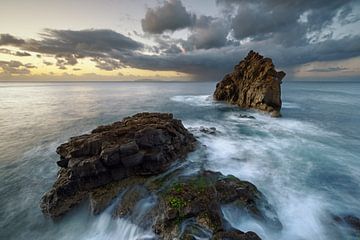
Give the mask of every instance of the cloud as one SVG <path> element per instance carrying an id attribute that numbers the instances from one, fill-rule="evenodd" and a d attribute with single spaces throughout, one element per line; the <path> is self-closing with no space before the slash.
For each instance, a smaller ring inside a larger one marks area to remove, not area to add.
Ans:
<path id="1" fill-rule="evenodd" d="M 15 56 L 25 57 L 30 56 L 31 56 L 31 54 L 27 52 L 23 52 L 17 51 L 15 52 Z"/>
<path id="2" fill-rule="evenodd" d="M 193 15 L 189 12 L 185 8 L 180 0 L 166 0 L 163 5 L 154 9 L 150 8 L 147 9 L 145 16 L 141 21 L 142 28 L 144 32 L 155 34 L 160 34 L 166 31 L 173 31 L 181 29 L 188 27 L 192 25 L 195 19 L 195 15 Z"/>
<path id="3" fill-rule="evenodd" d="M 307 72 L 336 72 L 341 71 L 348 70 L 348 68 L 342 67 L 329 67 L 327 68 L 315 68 L 307 70 Z"/>
<path id="4" fill-rule="evenodd" d="M 51 62 L 45 61 L 44 59 L 43 64 L 45 64 L 46 66 L 50 66 L 54 64 Z"/>
<path id="5" fill-rule="evenodd" d="M 22 39 L 17 38 L 9 34 L 0 34 L 0 46 L 9 45 L 15 46 L 19 46 L 25 43 L 26 42 Z"/>
<path id="6" fill-rule="evenodd" d="M 46 29 L 44 33 L 40 33 L 41 39 L 37 40 L 32 39 L 26 40 L 19 39 L 9 34 L 3 34 L 0 36 L 5 36 L 4 41 L 13 46 L 18 46 L 23 50 L 35 52 L 41 54 L 55 55 L 56 60 L 56 64 L 60 69 L 65 70 L 67 66 L 73 66 L 78 63 L 77 59 L 85 57 L 92 57 L 100 60 L 102 58 L 109 62 L 113 55 L 119 56 L 124 55 L 131 55 L 134 51 L 142 49 L 144 45 L 132 39 L 114 31 L 101 29 L 97 30 L 82 30 L 78 31 Z M 108 69 L 110 67 L 103 64 L 98 64 L 97 67 L 104 69 L 104 68 Z M 21 46 L 18 45 L 21 41 Z"/>
<path id="7" fill-rule="evenodd" d="M 0 51 L 0 53 L 5 54 L 16 56 L 23 57 L 31 56 L 31 54 L 27 52 L 16 51 L 16 52 L 9 50 L 10 49 L 1 48 Z"/>
<path id="8" fill-rule="evenodd" d="M 33 68 L 34 66 L 30 64 L 27 64 L 25 65 L 19 61 L 0 61 L 0 69 L 2 69 L 2 71 L 1 75 L 10 76 L 14 74 L 19 75 L 29 74 L 30 72 L 29 68 Z"/>
<path id="9" fill-rule="evenodd" d="M 112 71 L 120 68 L 125 67 L 125 65 L 121 63 L 122 62 L 116 59 L 106 58 L 93 58 L 92 61 L 96 63 L 96 67 L 100 69 L 108 71 Z"/>
<path id="10" fill-rule="evenodd" d="M 245 45 L 235 46 L 230 45 L 220 48 L 205 49 L 176 54 L 148 55 L 138 54 L 123 58 L 122 62 L 127 65 L 138 68 L 153 70 L 166 70 L 177 71 L 192 74 L 196 79 L 216 80 L 220 79 L 225 73 L 230 72 L 234 65 L 246 56 L 250 49 L 258 51 L 264 55 L 272 58 L 277 68 L 288 69 L 289 71 L 294 67 L 306 63 L 317 61 L 328 61 L 352 58 L 360 55 L 360 36 L 356 36 L 335 40 L 329 40 L 319 43 L 309 45 L 285 47 L 280 44 L 275 44 L 271 41 L 255 42 L 249 43 Z"/>
<path id="11" fill-rule="evenodd" d="M 12 51 L 8 49 L 1 48 L 0 51 L 0 53 L 5 54 L 7 54 L 12 55 Z"/>
<path id="12" fill-rule="evenodd" d="M 197 79 L 216 80 L 220 79 L 252 49 L 272 58 L 276 67 L 289 72 L 301 65 L 312 62 L 322 62 L 354 58 L 360 56 L 360 35 L 356 33 L 337 36 L 332 29 L 334 24 L 340 26 L 345 22 L 355 22 L 359 20 L 354 13 L 353 2 L 348 0 L 335 0 L 330 3 L 324 0 L 314 1 L 307 0 L 301 1 L 295 0 L 290 3 L 284 0 L 253 1 L 247 0 L 218 0 L 219 5 L 231 14 L 224 16 L 196 16 L 187 11 L 180 1 L 164 1 L 164 4 L 156 8 L 148 9 L 142 22 L 145 34 L 134 32 L 136 39 L 151 38 L 151 44 L 145 45 L 112 30 L 98 30 L 94 29 L 77 31 L 67 30 L 47 30 L 41 34 L 39 40 L 30 39 L 24 41 L 17 47 L 22 50 L 55 57 L 57 67 L 61 69 L 69 68 L 74 69 L 81 58 L 87 58 L 94 62 L 97 68 L 108 71 L 129 67 L 158 71 L 175 71 L 188 74 Z M 171 31 L 187 28 L 187 34 L 180 38 L 175 38 Z M 11 36 L 12 39 L 22 40 L 15 37 Z M 329 68 L 325 71 L 337 70 Z M 343 18 L 343 22 L 338 19 Z"/>
<path id="13" fill-rule="evenodd" d="M 74 57 L 79 58 L 83 56 L 105 56 L 113 52 L 121 54 L 128 54 L 135 50 L 140 50 L 144 45 L 112 30 L 101 29 L 95 30 L 94 29 L 77 31 L 69 30 L 61 30 L 47 29 L 42 33 L 40 34 L 41 38 L 40 40 L 31 39 L 27 40 L 20 39 L 8 34 L 0 34 L 7 37 L 3 38 L 2 36 L 1 40 L 11 46 L 19 46 L 19 42 L 21 42 L 20 49 L 28 51 L 32 51 L 38 53 L 56 55 L 60 58 L 64 58 L 67 64 L 71 65 L 75 62 Z"/>
<path id="14" fill-rule="evenodd" d="M 230 30 L 228 25 L 225 20 L 211 17 L 209 16 L 200 16 L 196 21 L 195 25 L 190 29 L 192 34 L 188 37 L 187 41 L 183 42 L 183 46 L 186 50 L 203 49 L 217 48 L 222 47 L 228 44 L 230 42 L 226 39 Z"/>
<path id="15" fill-rule="evenodd" d="M 330 2 L 327 0 L 320 0 L 316 1 L 310 0 L 296 0 L 292 1 L 280 0 L 269 0 L 265 1 L 255 0 L 217 0 L 218 4 L 233 11 L 234 15 L 231 19 L 231 25 L 234 37 L 240 40 L 248 38 L 258 41 L 266 39 L 271 39 L 285 46 L 305 45 L 311 42 L 324 40 L 322 38 L 329 39 L 332 35 L 332 30 L 328 28 L 339 18 L 338 23 L 346 23 L 345 19 L 349 21 L 356 21 L 351 16 L 354 7 L 355 1 L 349 0 L 333 0 Z M 323 31 L 329 31 L 324 35 Z"/>
<path id="16" fill-rule="evenodd" d="M 72 66 L 76 65 L 78 63 L 77 58 L 78 56 L 74 54 L 58 54 L 55 56 L 56 60 L 56 66 L 60 67 L 59 68 L 59 69 L 65 70 L 67 65 Z M 80 57 L 81 59 L 81 56 Z"/>

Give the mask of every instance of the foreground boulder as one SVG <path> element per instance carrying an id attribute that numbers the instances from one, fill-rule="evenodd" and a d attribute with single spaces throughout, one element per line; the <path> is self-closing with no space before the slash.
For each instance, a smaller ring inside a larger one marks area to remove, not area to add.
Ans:
<path id="1" fill-rule="evenodd" d="M 54 218 L 62 215 L 80 202 L 88 197 L 92 190 L 110 183 L 134 176 L 146 176 L 158 174 L 167 170 L 174 161 L 185 157 L 188 152 L 194 150 L 196 141 L 192 134 L 185 129 L 180 120 L 174 119 L 172 114 L 164 113 L 140 113 L 109 125 L 98 127 L 89 134 L 71 138 L 70 141 L 58 147 L 57 152 L 60 156 L 60 160 L 56 163 L 61 167 L 58 173 L 58 177 L 51 190 L 44 195 L 41 201 L 41 208 L 44 213 Z"/>
<path id="2" fill-rule="evenodd" d="M 92 200 L 96 202 L 110 201 L 117 196 L 121 196 L 119 200 L 113 204 L 112 213 L 114 218 L 124 218 L 145 229 L 151 228 L 158 238 L 166 240 L 177 239 L 209 239 L 260 240 L 259 236 L 253 232 L 243 232 L 232 227 L 223 216 L 222 206 L 230 206 L 234 208 L 241 209 L 243 213 L 263 224 L 277 230 L 281 230 L 282 226 L 278 219 L 276 214 L 261 192 L 250 182 L 242 181 L 231 175 L 225 176 L 218 172 L 200 170 L 188 175 L 186 168 L 180 168 L 161 175 L 144 178 L 135 177 L 130 182 L 124 180 L 105 188 L 100 188 L 96 190 Z M 124 188 L 124 182 L 130 183 Z M 109 193 L 114 194 L 110 198 Z"/>
<path id="3" fill-rule="evenodd" d="M 201 171 L 189 176 L 181 176 L 172 181 L 168 180 L 169 184 L 162 186 L 158 192 L 158 202 L 155 207 L 157 213 L 157 217 L 154 226 L 155 232 L 163 239 L 175 239 L 179 236 L 183 239 L 196 239 L 207 236 L 198 235 L 200 228 L 203 233 L 209 232 L 213 239 L 261 239 L 254 233 L 250 232 L 246 233 L 233 229 L 224 218 L 221 208 L 222 206 L 231 204 L 234 208 L 240 208 L 247 214 L 252 217 L 265 224 L 273 226 L 277 229 L 283 228 L 277 218 L 268 217 L 265 210 L 271 211 L 272 217 L 276 215 L 265 198 L 254 185 L 246 181 L 242 181 L 231 175 L 225 176 L 218 172 L 208 171 Z"/>
<path id="4" fill-rule="evenodd" d="M 187 240 L 202 239 L 225 240 L 261 240 L 255 232 L 246 232 L 233 228 L 224 216 L 223 209 L 240 210 L 242 215 L 252 218 L 258 223 L 276 230 L 281 230 L 282 226 L 276 213 L 267 201 L 264 195 L 250 182 L 240 180 L 232 175 L 225 176 L 218 172 L 206 171 L 199 162 L 193 161 L 176 162 L 194 149 L 197 143 L 193 135 L 185 129 L 180 120 L 173 119 L 172 114 L 152 113 L 140 113 L 110 125 L 98 127 L 89 134 L 71 138 L 69 142 L 61 145 L 57 150 L 61 158 L 57 163 L 61 167 L 56 181 L 50 191 L 45 194 L 40 202 L 43 213 L 55 219 L 88 198 L 92 214 L 98 214 L 106 209 L 106 213 L 111 213 L 114 219 L 119 218 L 125 219 L 144 229 L 152 230 L 155 239 L 178 239 Z M 207 134 L 209 130 L 203 127 L 199 131 Z"/>
<path id="5" fill-rule="evenodd" d="M 225 101 L 239 106 L 243 108 L 252 108 L 267 112 L 276 117 L 280 116 L 280 111 L 282 103 L 281 100 L 281 89 L 280 85 L 285 75 L 284 71 L 277 72 L 270 58 L 265 58 L 259 54 L 253 51 L 250 51 L 245 59 L 235 66 L 233 72 L 225 76 L 216 86 L 214 97 L 216 100 Z"/>

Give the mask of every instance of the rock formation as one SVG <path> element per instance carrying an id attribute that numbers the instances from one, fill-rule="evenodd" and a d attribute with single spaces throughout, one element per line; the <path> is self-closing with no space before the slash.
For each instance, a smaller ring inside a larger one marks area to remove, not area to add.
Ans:
<path id="1" fill-rule="evenodd" d="M 51 190 L 43 196 L 41 204 L 42 211 L 46 214 L 52 217 L 57 217 L 65 213 L 88 196 L 88 192 L 92 189 L 102 186 L 106 184 L 132 176 L 154 175 L 165 171 L 175 160 L 185 157 L 188 152 L 194 149 L 196 141 L 192 134 L 185 129 L 180 120 L 174 119 L 172 114 L 152 113 L 140 113 L 109 125 L 98 127 L 89 134 L 71 138 L 69 142 L 58 147 L 57 152 L 60 156 L 60 160 L 56 163 L 61 167 L 58 173 L 58 177 Z"/>
<path id="2" fill-rule="evenodd" d="M 58 147 L 57 152 L 60 156 L 58 177 L 52 188 L 43 197 L 40 205 L 44 214 L 54 218 L 58 218 L 83 201 L 88 198 L 92 214 L 98 214 L 107 209 L 112 212 L 113 218 L 124 218 L 144 229 L 152 229 L 158 239 L 197 239 L 201 238 L 217 240 L 225 239 L 242 240 L 260 240 L 259 236 L 253 232 L 243 232 L 232 227 L 225 218 L 222 212 L 222 207 L 226 206 L 232 208 L 241 209 L 242 213 L 269 227 L 278 230 L 282 228 L 276 214 L 262 193 L 251 183 L 242 181 L 231 175 L 225 176 L 218 172 L 207 171 L 198 167 L 197 163 L 190 161 L 175 164 L 176 160 L 183 158 L 198 145 L 193 135 L 182 125 L 181 121 L 173 118 L 172 114 L 162 113 L 140 113 L 109 125 L 98 127 L 89 134 L 71 138 L 70 141 Z M 208 133 L 209 129 L 201 127 L 200 132 Z M 210 128 L 214 133 L 216 128 Z"/>
<path id="3" fill-rule="evenodd" d="M 123 193 L 120 200 L 116 203 L 112 213 L 114 218 L 122 217 L 145 229 L 152 228 L 159 238 L 168 240 L 175 239 L 213 239 L 256 240 L 260 239 L 256 233 L 240 231 L 231 227 L 223 215 L 221 207 L 227 205 L 241 209 L 243 213 L 255 219 L 260 223 L 277 230 L 281 230 L 282 225 L 277 218 L 277 215 L 260 191 L 251 183 L 242 181 L 231 175 L 225 176 L 218 172 L 208 171 L 197 171 L 189 176 L 184 168 L 180 168 L 166 174 L 144 178 L 140 177 L 133 177 L 95 190 L 90 198 L 95 205 L 95 209 L 99 209 L 97 204 L 108 205 L 119 193 Z M 145 210 L 143 206 L 148 206 Z"/>
<path id="4" fill-rule="evenodd" d="M 216 100 L 225 101 L 239 106 L 243 108 L 254 108 L 265 112 L 269 112 L 274 117 L 280 116 L 280 111 L 282 103 L 281 100 L 281 89 L 280 85 L 285 75 L 284 71 L 277 72 L 270 58 L 265 58 L 259 54 L 253 51 L 250 51 L 245 59 L 235 66 L 233 72 L 227 75 L 216 85 L 216 89 L 214 93 L 214 97 Z"/>
<path id="5" fill-rule="evenodd" d="M 163 239 L 176 239 L 180 233 L 181 239 L 191 239 L 192 229 L 196 227 L 205 231 L 210 230 L 214 239 L 227 239 L 225 236 L 233 234 L 235 239 L 261 239 L 254 233 L 234 232 L 224 218 L 221 210 L 221 206 L 227 204 L 240 208 L 249 215 L 259 220 L 276 228 L 281 229 L 281 224 L 276 218 L 275 220 L 267 216 L 263 209 L 266 208 L 273 213 L 270 215 L 276 216 L 264 197 L 253 184 L 240 180 L 233 176 L 225 176 L 218 172 L 206 171 L 200 171 L 193 175 L 177 177 L 175 181 L 170 179 L 165 182 L 171 182 L 159 190 L 157 194 L 159 199 L 155 208 L 157 212 L 154 227 L 155 232 Z M 182 228 L 183 237 L 181 235 L 181 228 Z"/>

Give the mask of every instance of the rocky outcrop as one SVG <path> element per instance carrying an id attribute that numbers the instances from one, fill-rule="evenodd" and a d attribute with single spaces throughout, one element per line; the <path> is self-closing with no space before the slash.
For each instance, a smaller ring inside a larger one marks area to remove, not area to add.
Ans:
<path id="1" fill-rule="evenodd" d="M 118 191 L 99 188 L 97 193 L 114 192 L 114 196 L 111 198 L 106 197 L 107 201 L 115 198 L 115 196 L 121 194 L 120 200 L 116 203 L 112 213 L 114 218 L 124 218 L 145 229 L 152 228 L 159 239 L 169 240 L 172 239 L 209 239 L 260 240 L 259 236 L 255 233 L 251 232 L 243 232 L 232 227 L 223 216 L 222 207 L 230 205 L 234 208 L 239 208 L 246 214 L 259 222 L 278 230 L 282 229 L 282 225 L 277 218 L 275 212 L 260 191 L 252 184 L 246 181 L 242 181 L 231 175 L 225 176 L 218 172 L 208 171 L 198 171 L 190 175 L 186 174 L 186 169 L 182 169 L 160 176 L 152 176 L 145 179 L 140 179 L 136 182 L 130 183 L 125 189 L 115 185 L 111 186 Z"/>
<path id="2" fill-rule="evenodd" d="M 165 171 L 176 160 L 185 157 L 187 153 L 194 149 L 196 141 L 192 134 L 185 129 L 180 120 L 174 119 L 172 114 L 162 113 L 140 113 L 109 125 L 98 127 L 89 134 L 71 138 L 70 141 L 58 147 L 57 152 L 60 156 L 60 160 L 56 163 L 61 167 L 58 173 L 58 177 L 51 190 L 44 195 L 41 201 L 41 208 L 44 213 L 52 217 L 57 217 L 62 215 L 88 196 L 92 190 L 110 183 L 134 176 L 145 176 L 157 174 Z"/>
<path id="3" fill-rule="evenodd" d="M 350 227 L 358 233 L 360 234 L 360 218 L 357 217 L 353 215 L 346 215 L 342 216 L 334 216 L 333 218 L 336 222 L 341 224 L 345 224 Z"/>
<path id="4" fill-rule="evenodd" d="M 282 103 L 281 100 L 281 87 L 280 85 L 285 75 L 284 71 L 277 72 L 270 58 L 265 58 L 259 54 L 251 50 L 246 57 L 239 64 L 235 66 L 233 72 L 227 75 L 216 85 L 216 89 L 214 93 L 214 97 L 216 100 L 225 101 L 239 106 L 243 108 L 252 108 L 267 112 L 275 117 L 280 116 L 280 111 Z"/>
<path id="5" fill-rule="evenodd" d="M 44 195 L 41 201 L 41 206 L 43 213 L 55 219 L 64 214 L 84 200 L 88 198 L 92 214 L 98 214 L 105 210 L 112 212 L 113 218 L 123 218 L 144 229 L 152 229 L 158 239 L 170 240 L 175 239 L 252 240 L 261 240 L 255 232 L 243 232 L 232 227 L 223 214 L 223 207 L 233 209 L 240 209 L 242 214 L 254 219 L 259 223 L 277 230 L 283 228 L 276 213 L 267 201 L 264 195 L 250 182 L 240 180 L 232 175 L 225 176 L 218 172 L 206 171 L 195 162 L 189 161 L 173 164 L 178 159 L 183 158 L 198 145 L 193 135 L 185 129 L 180 120 L 173 119 L 172 114 L 158 113 L 141 113 L 106 126 L 100 126 L 88 134 L 72 138 L 66 143 L 58 147 L 57 151 L 60 156 L 58 177 L 51 190 Z M 216 128 L 199 127 L 199 132 L 206 134 L 216 134 Z"/>
<path id="6" fill-rule="evenodd" d="M 254 233 L 244 233 L 231 228 L 223 216 L 221 206 L 226 204 L 230 204 L 237 208 L 241 208 L 246 213 L 264 223 L 277 226 L 276 228 L 281 229 L 281 223 L 276 219 L 270 218 L 263 210 L 263 206 L 266 205 L 267 209 L 271 209 L 265 198 L 257 189 L 254 185 L 246 181 L 242 181 L 231 175 L 225 176 L 218 172 L 206 171 L 201 171 L 189 176 L 181 176 L 170 182 L 166 187 L 162 187 L 157 194 L 159 199 L 155 208 L 158 212 L 154 227 L 155 232 L 163 239 L 174 239 L 180 236 L 180 239 L 196 239 L 194 238 L 188 238 L 195 233 L 190 229 L 202 229 L 202 232 L 211 232 L 213 239 L 228 239 L 226 236 L 234 236 L 230 239 L 261 239 Z M 273 216 L 276 216 L 272 209 L 271 211 Z"/>

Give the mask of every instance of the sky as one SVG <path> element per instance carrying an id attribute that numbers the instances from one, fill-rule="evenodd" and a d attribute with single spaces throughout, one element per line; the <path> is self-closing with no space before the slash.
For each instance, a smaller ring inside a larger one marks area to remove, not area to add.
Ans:
<path id="1" fill-rule="evenodd" d="M 97 80 L 116 81 L 147 80 L 184 81 L 197 80 L 218 81 L 252 50 L 272 59 L 277 69 L 286 71 L 289 80 L 336 80 L 343 79 L 360 80 L 360 1 L 344 0 L 179 0 L 61 0 L 1 0 L 0 9 L 0 81 L 40 80 L 68 81 Z"/>

